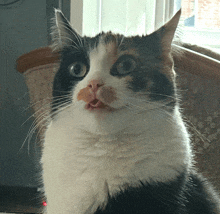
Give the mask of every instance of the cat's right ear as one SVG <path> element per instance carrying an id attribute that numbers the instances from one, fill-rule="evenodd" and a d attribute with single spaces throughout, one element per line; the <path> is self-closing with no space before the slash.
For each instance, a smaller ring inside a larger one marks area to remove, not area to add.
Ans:
<path id="1" fill-rule="evenodd" d="M 54 26 L 52 26 L 52 42 L 53 40 L 51 47 L 53 51 L 60 51 L 66 46 L 71 46 L 76 48 L 77 50 L 82 43 L 82 37 L 72 28 L 70 23 L 65 17 L 63 13 L 59 9 L 55 9 L 55 13 Z"/>

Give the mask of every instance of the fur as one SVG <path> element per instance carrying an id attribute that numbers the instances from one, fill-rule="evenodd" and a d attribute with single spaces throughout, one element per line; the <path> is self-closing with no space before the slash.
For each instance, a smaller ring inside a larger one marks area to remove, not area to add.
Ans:
<path id="1" fill-rule="evenodd" d="M 219 209 L 214 191 L 207 188 L 206 181 L 195 172 L 193 165 L 193 157 L 190 145 L 190 138 L 181 117 L 176 93 L 175 76 L 171 54 L 171 44 L 180 15 L 180 11 L 165 25 L 153 34 L 141 37 L 130 37 L 126 38 L 122 35 L 116 35 L 112 33 L 102 33 L 93 38 L 81 37 L 73 29 L 60 11 L 56 10 L 56 26 L 54 50 L 61 53 L 61 64 L 54 81 L 51 121 L 46 129 L 43 154 L 42 158 L 44 186 L 48 204 L 46 214 L 64 214 L 73 213 L 77 214 L 132 213 L 155 213 L 179 213 L 218 213 Z M 74 66 L 84 65 L 80 72 L 75 73 Z"/>

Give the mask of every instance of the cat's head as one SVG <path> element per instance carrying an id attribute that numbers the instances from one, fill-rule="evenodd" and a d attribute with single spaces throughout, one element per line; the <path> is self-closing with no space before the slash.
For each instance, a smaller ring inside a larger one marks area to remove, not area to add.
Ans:
<path id="1" fill-rule="evenodd" d="M 60 67 L 55 77 L 53 88 L 53 92 L 52 115 L 58 116 L 62 112 L 68 111 L 69 119 L 82 120 L 78 124 L 87 127 L 89 131 L 98 132 L 102 129 L 106 131 L 108 129 L 115 131 L 129 124 L 138 114 L 154 112 L 158 109 L 165 109 L 171 112 L 176 103 L 175 84 L 175 74 L 173 68 L 173 61 L 171 55 L 171 45 L 181 12 L 180 11 L 167 23 L 158 30 L 149 35 L 128 37 L 110 32 L 105 33 L 103 32 L 94 37 L 81 37 L 71 26 L 60 10 L 55 10 L 56 16 L 56 26 L 54 27 L 53 36 L 54 42 L 52 48 L 56 51 L 60 52 L 61 60 Z"/>

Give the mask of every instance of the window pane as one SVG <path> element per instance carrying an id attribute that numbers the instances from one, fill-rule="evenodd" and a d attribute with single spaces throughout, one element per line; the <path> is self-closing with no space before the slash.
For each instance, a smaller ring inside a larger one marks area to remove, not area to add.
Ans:
<path id="1" fill-rule="evenodd" d="M 215 48 L 216 50 L 220 49 L 220 39 L 219 41 L 220 35 L 220 0 L 182 0 L 182 17 L 181 17 L 183 28 L 183 32 L 182 41 L 197 44 L 202 46 L 206 46 L 210 48 Z"/>
<path id="2" fill-rule="evenodd" d="M 102 1 L 101 16 L 101 30 L 106 32 L 107 31 L 111 30 L 114 32 L 120 33 L 124 33 L 126 28 L 126 14 L 127 4 L 127 0 L 114 0 L 108 1 L 104 0 Z"/>

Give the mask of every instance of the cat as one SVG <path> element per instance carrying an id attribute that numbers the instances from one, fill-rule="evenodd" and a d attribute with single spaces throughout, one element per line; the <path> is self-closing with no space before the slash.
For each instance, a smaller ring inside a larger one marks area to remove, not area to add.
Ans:
<path id="1" fill-rule="evenodd" d="M 187 214 L 220 214 L 218 195 L 202 175 L 198 174 L 194 166 L 192 150 L 190 144 L 190 137 L 179 110 L 178 98 L 175 80 L 175 74 L 172 56 L 172 43 L 175 31 L 180 18 L 181 10 L 176 13 L 171 20 L 150 35 L 128 37 L 110 32 L 100 33 L 94 37 L 80 36 L 71 26 L 60 10 L 55 9 L 56 22 L 53 32 L 53 50 L 60 53 L 60 67 L 55 76 L 53 86 L 53 96 L 51 118 L 45 134 L 42 162 L 43 172 L 42 174 L 47 205 L 45 213 L 52 214 Z"/>

